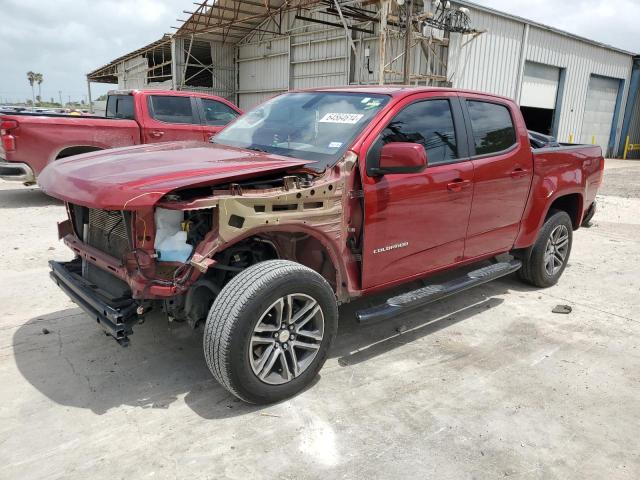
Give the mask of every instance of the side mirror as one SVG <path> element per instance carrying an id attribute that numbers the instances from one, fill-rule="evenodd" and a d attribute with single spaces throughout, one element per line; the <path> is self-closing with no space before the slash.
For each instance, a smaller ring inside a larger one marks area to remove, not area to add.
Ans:
<path id="1" fill-rule="evenodd" d="M 380 152 L 379 168 L 375 169 L 377 174 L 381 175 L 399 173 L 416 173 L 421 171 L 427 167 L 428 163 L 427 155 L 425 149 L 421 144 L 405 142 L 392 142 L 383 146 Z"/>

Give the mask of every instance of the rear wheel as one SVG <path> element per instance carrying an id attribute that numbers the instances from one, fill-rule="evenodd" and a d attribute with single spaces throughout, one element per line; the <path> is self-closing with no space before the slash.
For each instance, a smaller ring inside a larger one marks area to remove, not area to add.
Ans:
<path id="1" fill-rule="evenodd" d="M 204 353 L 209 368 L 216 379 L 232 393 L 244 401 L 261 404 L 275 402 L 292 396 L 304 388 L 314 379 L 324 362 L 337 328 L 337 305 L 333 291 L 325 279 L 312 270 L 290 261 L 275 260 L 260 263 L 246 269 L 231 280 L 222 290 L 214 302 L 208 317 L 204 334 Z"/>
<path id="2" fill-rule="evenodd" d="M 545 222 L 531 251 L 529 256 L 523 260 L 523 265 L 519 272 L 519 276 L 523 281 L 538 287 L 548 287 L 556 284 L 566 267 L 571 251 L 573 226 L 569 215 L 563 211 L 553 211 Z"/>

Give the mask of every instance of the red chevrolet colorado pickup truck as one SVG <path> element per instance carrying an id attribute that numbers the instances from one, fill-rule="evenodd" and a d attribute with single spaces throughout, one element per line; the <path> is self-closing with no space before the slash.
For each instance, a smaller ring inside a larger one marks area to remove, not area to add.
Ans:
<path id="1" fill-rule="evenodd" d="M 239 118 L 206 144 L 172 143 L 90 154 L 51 164 L 39 179 L 44 191 L 67 202 L 68 219 L 59 224 L 59 235 L 77 255 L 71 263 L 50 262 L 52 279 L 113 337 L 125 344 L 133 326 L 152 307 L 161 307 L 172 319 L 204 324 L 204 358 L 215 378 L 232 393 L 247 402 L 266 403 L 289 397 L 308 385 L 322 366 L 337 329 L 338 304 L 464 265 L 470 272 L 387 299 L 383 304 L 357 312 L 358 322 L 370 324 L 517 271 L 521 279 L 540 288 L 555 284 L 565 269 L 572 246 L 572 234 L 592 208 L 605 164 L 598 146 L 563 145 L 533 150 L 518 106 L 507 98 L 453 89 L 384 87 L 322 89 L 287 93 L 270 100 Z"/>
<path id="2" fill-rule="evenodd" d="M 14 113 L 0 115 L 0 178 L 30 184 L 34 183 L 44 167 L 55 160 L 83 153 L 117 147 L 180 140 L 193 140 L 206 141 L 212 135 L 219 132 L 225 125 L 241 114 L 240 110 L 227 100 L 211 95 L 189 92 L 149 90 L 111 91 L 107 100 L 107 108 L 105 117 L 57 115 L 53 114 Z"/>

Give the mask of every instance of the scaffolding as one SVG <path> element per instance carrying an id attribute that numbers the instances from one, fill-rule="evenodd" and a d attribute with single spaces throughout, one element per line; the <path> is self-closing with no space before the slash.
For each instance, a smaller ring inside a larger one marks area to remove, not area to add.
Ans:
<path id="1" fill-rule="evenodd" d="M 347 42 L 345 55 L 351 56 L 349 83 L 361 84 L 372 83 L 384 84 L 449 85 L 448 63 L 451 34 L 470 36 L 465 45 L 484 32 L 473 29 L 466 8 L 451 7 L 450 2 L 408 0 L 403 2 L 388 0 L 311 0 L 259 1 L 209 0 L 200 2 L 194 11 L 183 11 L 190 16 L 177 28 L 177 37 L 204 38 L 221 44 L 222 48 L 228 45 L 240 45 L 281 36 L 298 36 L 302 33 L 312 33 L 314 24 L 324 29 L 337 28 L 343 30 Z M 372 49 L 378 47 L 374 57 L 385 61 L 377 61 L 376 81 L 372 82 L 370 78 L 373 60 Z"/>
<path id="2" fill-rule="evenodd" d="M 451 83 L 449 63 L 452 34 L 458 37 L 471 36 L 465 45 L 483 32 L 472 29 L 464 8 L 450 7 L 449 2 L 425 0 L 206 0 L 194 3 L 194 11 L 182 11 L 188 16 L 176 29 L 175 33 L 117 59 L 87 75 L 88 82 L 117 83 L 120 88 L 170 88 L 180 90 L 196 90 L 218 95 L 240 103 L 240 96 L 246 94 L 243 107 L 251 106 L 268 95 L 292 89 L 345 84 L 399 84 L 447 86 Z"/>

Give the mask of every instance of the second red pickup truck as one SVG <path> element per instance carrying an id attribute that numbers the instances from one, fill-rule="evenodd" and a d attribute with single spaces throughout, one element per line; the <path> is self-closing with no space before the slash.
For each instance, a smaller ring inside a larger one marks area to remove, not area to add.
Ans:
<path id="1" fill-rule="evenodd" d="M 66 202 L 68 219 L 59 225 L 59 235 L 78 257 L 69 263 L 50 262 L 52 279 L 94 320 L 123 345 L 140 319 L 150 308 L 163 309 L 172 319 L 204 324 L 204 351 L 207 364 L 220 383 L 239 398 L 254 403 L 274 402 L 292 395 L 310 384 L 323 364 L 337 330 L 339 304 L 440 272 L 474 264 L 470 272 L 458 272 L 456 278 L 396 295 L 377 306 L 365 307 L 356 314 L 360 323 L 370 324 L 517 271 L 521 279 L 540 288 L 556 284 L 568 263 L 574 232 L 592 212 L 604 164 L 599 146 L 563 145 L 533 149 L 520 111 L 513 101 L 492 95 L 449 89 L 388 87 L 348 88 L 291 92 L 272 99 L 244 115 L 215 136 L 210 144 L 182 142 L 90 154 L 49 165 L 39 180 L 45 192 Z"/>
<path id="2" fill-rule="evenodd" d="M 0 115 L 0 179 L 33 184 L 44 167 L 53 161 L 75 155 L 111 148 L 170 141 L 183 140 L 205 141 L 242 113 L 230 102 L 220 97 L 191 92 L 148 90 L 110 91 L 107 102 L 107 109 L 105 117 L 57 115 L 22 113 Z"/>

